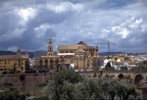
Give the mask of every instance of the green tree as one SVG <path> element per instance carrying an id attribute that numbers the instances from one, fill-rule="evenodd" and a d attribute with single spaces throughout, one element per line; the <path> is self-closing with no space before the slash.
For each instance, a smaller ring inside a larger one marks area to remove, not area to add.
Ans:
<path id="1" fill-rule="evenodd" d="M 68 98 L 68 100 L 71 100 L 69 99 L 71 97 L 70 92 L 73 92 L 70 90 L 74 89 L 72 88 L 72 84 L 77 83 L 81 81 L 82 81 L 82 77 L 77 73 L 73 72 L 75 71 L 71 69 L 67 70 L 68 71 L 64 70 L 56 73 L 55 74 L 53 78 L 55 80 L 49 81 L 49 82 L 48 86 L 46 90 L 47 90 L 47 94 L 50 99 L 51 100 L 60 100 L 60 99 L 62 100 L 64 98 L 66 100 L 65 98 Z M 69 85 L 69 88 L 65 87 Z"/>
<path id="2" fill-rule="evenodd" d="M 4 90 L 1 94 L 0 92 L 0 100 L 17 100 L 18 96 L 18 91 L 17 91 L 14 89 L 8 89 Z"/>
<path id="3" fill-rule="evenodd" d="M 77 83 L 81 81 L 82 81 L 82 77 L 77 73 L 73 71 L 75 70 L 70 69 L 69 70 L 65 70 L 55 73 L 54 78 L 54 79 L 56 83 L 57 84 L 61 84 L 62 85 L 64 81 L 67 81 L 73 83 Z"/>
<path id="4" fill-rule="evenodd" d="M 137 98 L 137 93 L 135 88 L 131 88 L 120 80 L 113 79 L 108 77 L 109 78 L 98 78 L 100 79 L 95 78 L 81 77 L 77 72 L 76 74 L 73 70 L 69 70 L 67 71 L 63 71 L 55 74 L 54 79 L 54 80 L 49 81 L 49 82 L 46 88 L 45 86 L 45 91 L 49 99 L 50 100 L 113 100 L 116 98 L 118 98 L 118 100 L 126 100 L 132 97 L 135 98 Z"/>

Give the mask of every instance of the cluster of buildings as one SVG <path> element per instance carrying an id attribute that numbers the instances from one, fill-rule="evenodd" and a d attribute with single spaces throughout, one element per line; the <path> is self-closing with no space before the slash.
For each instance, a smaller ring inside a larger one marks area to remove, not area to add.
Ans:
<path id="1" fill-rule="evenodd" d="M 99 57 L 98 52 L 98 48 L 97 46 L 93 47 L 88 45 L 82 41 L 81 41 L 75 45 L 59 45 L 58 47 L 58 51 L 56 55 L 54 54 L 53 49 L 52 43 L 51 39 L 49 39 L 48 44 L 48 51 L 46 56 L 42 56 L 38 57 L 35 58 L 35 67 L 40 70 L 54 70 L 58 71 L 64 68 L 68 69 L 70 67 L 74 67 L 75 70 L 78 70 L 83 71 L 85 69 L 89 70 L 93 69 L 94 66 L 96 66 L 97 61 Z"/>
<path id="2" fill-rule="evenodd" d="M 101 67 L 104 68 L 107 63 L 110 62 L 111 66 L 115 69 L 118 70 L 122 70 L 120 69 L 125 68 L 129 70 L 130 69 L 133 67 L 137 67 L 138 62 L 136 58 L 137 56 L 132 55 L 128 55 L 124 53 L 119 53 L 121 54 L 117 54 L 109 56 L 109 58 L 106 57 L 103 59 L 104 63 Z"/>
<path id="3" fill-rule="evenodd" d="M 0 73 L 5 73 L 3 72 L 10 73 L 25 73 L 28 69 L 29 71 L 30 66 L 34 67 L 32 68 L 38 71 L 58 71 L 63 69 L 67 69 L 70 67 L 74 68 L 76 72 L 77 71 L 91 71 L 95 68 L 94 67 L 106 68 L 105 67 L 108 62 L 110 62 L 112 67 L 119 71 L 122 66 L 126 66 L 128 68 L 136 67 L 138 62 L 140 62 L 146 60 L 147 60 L 147 55 L 142 55 L 138 56 L 130 55 L 129 56 L 124 53 L 114 55 L 108 56 L 110 57 L 104 56 L 102 57 L 99 55 L 98 46 L 90 46 L 85 43 L 86 42 L 81 41 L 78 43 L 74 45 L 60 45 L 59 44 L 57 53 L 55 54 L 53 50 L 52 40 L 50 38 L 48 41 L 48 50 L 46 55 L 45 56 L 41 56 L 35 57 L 31 60 L 29 58 L 29 54 L 28 52 L 22 53 L 20 49 L 19 48 L 16 55 L 0 55 Z"/>
<path id="4" fill-rule="evenodd" d="M 57 54 L 54 54 L 53 48 L 52 41 L 53 40 L 49 39 L 48 44 L 48 51 L 46 55 L 47 56 L 41 56 L 33 58 L 33 66 L 35 70 L 44 71 L 58 71 L 64 69 L 68 69 L 69 67 L 73 67 L 74 69 L 78 71 L 82 71 L 86 69 L 88 70 L 92 70 L 95 65 L 96 67 L 99 56 L 98 52 L 98 48 L 97 46 L 93 47 L 88 45 L 82 41 L 74 45 L 59 45 Z M 7 72 L 7 73 L 12 72 L 18 72 L 22 73 L 27 72 L 25 71 L 30 68 L 28 68 L 28 63 L 30 63 L 29 58 L 28 52 L 27 52 L 24 54 L 22 54 L 20 49 L 19 48 L 16 55 L 8 55 L 0 56 L 0 73 Z"/>

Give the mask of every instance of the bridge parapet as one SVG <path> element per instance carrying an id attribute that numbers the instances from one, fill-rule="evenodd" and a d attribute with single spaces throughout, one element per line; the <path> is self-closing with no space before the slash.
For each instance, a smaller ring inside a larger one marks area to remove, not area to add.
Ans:
<path id="1" fill-rule="evenodd" d="M 94 77 L 95 76 L 104 78 L 105 77 L 109 77 L 117 79 L 120 78 L 118 79 L 123 79 L 127 81 L 129 84 L 129 82 L 137 85 L 138 84 L 143 81 L 143 82 L 147 83 L 147 72 L 143 71 L 145 72 L 137 71 L 113 71 L 103 70 L 105 71 L 92 72 L 94 71 L 84 72 L 80 72 L 80 74 L 85 75 L 89 75 L 87 76 Z"/>

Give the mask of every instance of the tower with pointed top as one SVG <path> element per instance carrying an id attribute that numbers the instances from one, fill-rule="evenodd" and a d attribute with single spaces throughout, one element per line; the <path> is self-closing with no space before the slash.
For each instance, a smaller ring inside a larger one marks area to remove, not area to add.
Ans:
<path id="1" fill-rule="evenodd" d="M 21 54 L 21 49 L 19 48 L 18 47 L 17 54 L 18 55 L 20 56 Z"/>
<path id="2" fill-rule="evenodd" d="M 52 40 L 50 38 L 48 41 L 48 50 L 47 55 L 49 56 L 53 56 L 53 51 Z"/>

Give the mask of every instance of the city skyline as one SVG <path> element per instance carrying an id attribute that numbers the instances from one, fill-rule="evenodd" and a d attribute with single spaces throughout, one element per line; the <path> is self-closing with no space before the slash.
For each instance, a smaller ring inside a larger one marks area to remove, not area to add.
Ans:
<path id="1" fill-rule="evenodd" d="M 23 1 L 16 0 L 10 1 L 12 0 L 0 0 L 0 23 L 1 21 L 0 30 L 0 50 L 5 50 L 16 51 L 19 47 L 23 50 L 47 50 L 47 44 L 48 38 L 52 39 L 55 50 L 57 50 L 57 46 L 61 44 L 75 44 L 79 42 L 82 37 L 83 42 L 90 43 L 106 43 L 108 40 L 117 45 L 113 45 L 109 47 L 111 51 L 129 52 L 136 53 L 147 53 L 147 44 L 146 46 L 147 40 L 147 12 L 143 9 L 146 9 L 147 2 L 144 0 L 90 0 L 92 1 L 84 0 L 51 0 L 48 1 L 44 0 L 28 0 L 30 1 L 22 0 Z M 99 52 L 107 52 L 107 45 L 99 45 Z"/>

